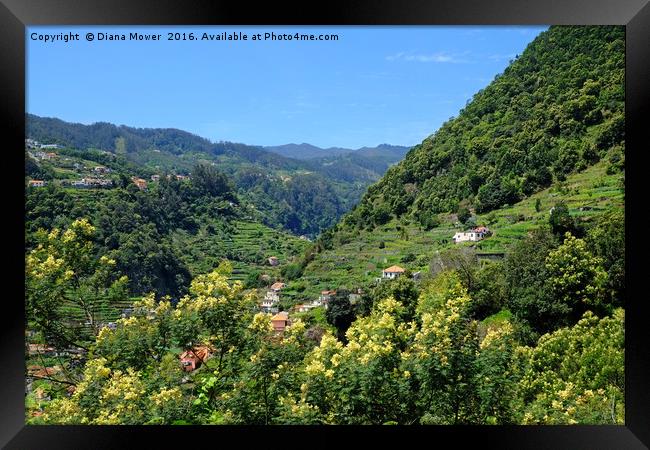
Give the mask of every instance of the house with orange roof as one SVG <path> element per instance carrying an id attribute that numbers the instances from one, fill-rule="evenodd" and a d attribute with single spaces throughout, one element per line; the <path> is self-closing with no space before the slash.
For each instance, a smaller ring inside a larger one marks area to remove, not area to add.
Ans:
<path id="1" fill-rule="evenodd" d="M 399 266 L 394 265 L 383 270 L 382 274 L 382 278 L 387 279 L 394 279 L 402 275 L 405 271 L 405 269 Z"/>
<path id="2" fill-rule="evenodd" d="M 195 370 L 200 367 L 203 362 L 204 362 L 212 356 L 212 349 L 207 346 L 197 346 L 192 349 L 187 350 L 180 355 L 180 359 L 183 370 L 189 372 Z"/>
<path id="3" fill-rule="evenodd" d="M 286 284 L 282 282 L 277 282 L 273 284 L 272 284 L 270 288 L 271 290 L 275 292 L 279 292 L 281 290 L 286 287 Z"/>
<path id="4" fill-rule="evenodd" d="M 291 324 L 288 313 L 283 311 L 277 314 L 271 318 L 271 321 L 275 332 L 280 333 L 284 331 L 286 327 Z"/>
<path id="5" fill-rule="evenodd" d="M 136 185 L 139 189 L 143 190 L 147 188 L 147 184 L 146 180 L 140 178 L 134 177 L 133 176 L 132 180 Z"/>

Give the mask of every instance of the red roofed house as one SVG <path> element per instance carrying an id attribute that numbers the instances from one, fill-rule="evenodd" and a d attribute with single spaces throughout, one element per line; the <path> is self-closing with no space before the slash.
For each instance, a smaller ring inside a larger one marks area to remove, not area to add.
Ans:
<path id="1" fill-rule="evenodd" d="M 142 190 L 146 189 L 147 185 L 147 184 L 146 180 L 139 178 L 133 177 L 132 180 L 137 187 Z"/>
<path id="2" fill-rule="evenodd" d="M 195 370 L 200 367 L 202 363 L 208 359 L 211 355 L 211 351 L 209 347 L 205 346 L 198 346 L 192 350 L 188 350 L 182 353 L 180 356 L 181 363 L 184 371 L 191 371 Z"/>
<path id="3" fill-rule="evenodd" d="M 285 287 L 286 287 L 286 284 L 281 282 L 277 282 L 272 285 L 271 285 L 270 289 L 275 292 L 279 292 L 281 290 Z"/>
<path id="4" fill-rule="evenodd" d="M 291 323 L 289 319 L 288 312 L 282 311 L 277 314 L 271 318 L 271 321 L 275 332 L 283 332 L 287 326 L 289 326 Z"/>
<path id="5" fill-rule="evenodd" d="M 487 227 L 483 226 L 480 226 L 473 229 L 472 232 L 476 233 L 482 238 L 486 236 L 491 234 L 491 232 Z"/>
<path id="6" fill-rule="evenodd" d="M 41 187 L 45 186 L 45 181 L 41 180 L 30 180 L 28 184 L 32 187 Z"/>
<path id="7" fill-rule="evenodd" d="M 392 279 L 394 279 L 402 275 L 405 271 L 406 270 L 398 266 L 395 265 L 390 267 L 383 270 L 382 275 L 383 278 Z"/>

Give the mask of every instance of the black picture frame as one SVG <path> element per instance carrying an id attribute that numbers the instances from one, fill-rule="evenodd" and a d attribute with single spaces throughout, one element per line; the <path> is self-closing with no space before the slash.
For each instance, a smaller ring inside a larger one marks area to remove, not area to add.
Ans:
<path id="1" fill-rule="evenodd" d="M 212 447 L 224 445 L 226 436 L 239 446 L 258 441 L 264 445 L 341 445 L 355 438 L 390 444 L 437 446 L 445 438 L 453 439 L 453 446 L 473 443 L 484 448 L 621 449 L 649 448 L 650 442 L 650 395 L 646 382 L 650 380 L 648 334 L 645 330 L 644 297 L 641 290 L 644 250 L 641 237 L 632 247 L 630 236 L 643 236 L 643 188 L 644 148 L 650 140 L 650 127 L 645 120 L 650 104 L 650 6 L 647 0 L 573 0 L 555 1 L 519 0 L 477 1 L 473 0 L 411 1 L 384 0 L 330 1 L 316 4 L 264 2 L 146 0 L 142 1 L 57 0 L 3 0 L 0 4 L 0 68 L 3 116 L 4 170 L 5 208 L 4 223 L 11 225 L 4 235 L 6 277 L 2 296 L 5 321 L 0 328 L 2 351 L 0 370 L 0 445 L 10 449 L 171 447 L 181 445 L 206 445 L 196 441 L 205 437 Z M 21 170 L 25 123 L 25 27 L 33 25 L 156 25 L 551 25 L 626 25 L 626 246 L 627 288 L 630 300 L 626 308 L 625 383 L 626 417 L 624 426 L 541 426 L 383 427 L 240 427 L 25 426 L 24 399 L 25 366 L 24 351 L 24 244 L 15 237 L 24 233 L 24 197 L 19 192 L 25 183 Z"/>

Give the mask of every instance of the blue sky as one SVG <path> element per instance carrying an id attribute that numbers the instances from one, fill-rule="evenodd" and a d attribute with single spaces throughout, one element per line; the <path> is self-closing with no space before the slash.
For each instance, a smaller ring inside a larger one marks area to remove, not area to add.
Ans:
<path id="1" fill-rule="evenodd" d="M 215 141 L 223 140 L 256 145 L 276 145 L 305 142 L 322 147 L 335 146 L 353 148 L 382 144 L 415 145 L 437 130 L 440 125 L 458 112 L 475 93 L 486 85 L 546 27 L 473 27 L 465 26 L 443 27 L 199 27 L 99 27 L 59 26 L 55 27 L 28 27 L 27 32 L 27 111 L 34 114 L 87 124 L 101 121 L 137 127 L 176 128 L 191 132 Z M 338 34 L 338 41 L 251 41 L 252 34 L 265 32 L 288 33 Z M 225 32 L 246 32 L 249 41 L 167 41 L 167 33 L 217 33 Z M 31 33 L 51 34 L 79 32 L 80 42 L 46 42 L 30 39 Z M 127 34 L 127 41 L 85 41 L 87 32 Z M 162 34 L 162 41 L 128 41 L 129 32 Z"/>

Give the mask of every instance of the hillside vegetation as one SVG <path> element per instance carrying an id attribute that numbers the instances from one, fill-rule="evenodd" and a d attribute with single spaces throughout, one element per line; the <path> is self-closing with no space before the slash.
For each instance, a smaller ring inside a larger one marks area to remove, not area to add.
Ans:
<path id="1" fill-rule="evenodd" d="M 384 145 L 374 148 L 362 148 L 350 155 L 351 150 L 342 151 L 340 156 L 323 156 L 305 161 L 286 157 L 261 147 L 229 142 L 214 142 L 178 129 L 148 129 L 119 126 L 103 122 L 87 125 L 71 123 L 54 118 L 46 118 L 27 114 L 27 136 L 44 144 L 59 144 L 66 147 L 65 153 L 82 159 L 89 158 L 103 163 L 121 161 L 125 167 L 131 163 L 131 174 L 146 177 L 164 172 L 188 174 L 197 163 L 214 165 L 233 179 L 239 194 L 257 209 L 256 219 L 271 227 L 282 228 L 298 235 L 317 236 L 319 232 L 333 225 L 358 202 L 369 184 L 378 180 L 390 165 L 400 160 L 407 151 L 406 147 Z M 31 165 L 27 173 L 42 179 L 65 178 L 66 173 L 59 170 L 52 172 L 36 167 L 34 161 L 26 161 Z M 69 171 L 68 177 L 75 174 Z"/>
<path id="2" fill-rule="evenodd" d="M 309 286 L 301 294 L 306 297 L 316 297 L 321 290 L 339 288 L 351 289 L 372 284 L 375 278 L 380 277 L 382 269 L 396 264 L 413 272 L 421 271 L 426 274 L 437 252 L 456 247 L 471 247 L 478 255 L 494 253 L 501 257 L 534 229 L 549 227 L 549 210 L 559 204 L 566 204 L 569 214 L 586 228 L 604 214 L 623 209 L 624 205 L 623 175 L 619 170 L 608 175 L 609 163 L 601 162 L 579 173 L 569 175 L 564 182 L 559 182 L 511 206 L 501 208 L 488 213 L 473 215 L 470 222 L 489 226 L 493 234 L 488 238 L 478 242 L 455 244 L 451 240 L 455 233 L 466 228 L 465 224 L 458 222 L 456 214 L 438 214 L 434 216 L 437 225 L 428 231 L 416 221 L 407 218 L 393 219 L 370 232 L 346 228 L 324 235 L 315 247 L 320 250 L 306 266 L 298 284 Z"/>
<path id="3" fill-rule="evenodd" d="M 145 190 L 140 189 L 118 168 L 114 187 L 109 189 L 78 189 L 51 184 L 47 187 L 27 188 L 25 217 L 26 237 L 26 250 L 31 250 L 43 240 L 43 230 L 62 229 L 78 219 L 87 219 L 98 229 L 93 244 L 95 255 L 110 257 L 116 261 L 116 270 L 129 277 L 129 290 L 132 295 L 141 295 L 151 291 L 178 298 L 185 292 L 192 277 L 210 271 L 224 259 L 231 260 L 235 268 L 233 276 L 244 280 L 250 273 L 263 268 L 271 275 L 280 270 L 269 267 L 267 260 L 273 255 L 285 264 L 305 248 L 308 242 L 286 232 L 272 229 L 256 221 L 246 203 L 241 203 L 230 180 L 222 173 L 208 165 L 197 165 L 190 180 L 163 177 L 157 182 L 150 182 Z"/>
<path id="4" fill-rule="evenodd" d="M 623 160 L 624 129 L 624 30 L 619 27 L 572 27 L 556 26 L 539 35 L 511 65 L 488 86 L 477 93 L 457 117 L 449 120 L 434 134 L 412 149 L 402 162 L 388 170 L 380 182 L 369 187 L 361 202 L 343 221 L 345 226 L 370 229 L 387 222 L 393 217 L 410 216 L 426 227 L 432 226 L 432 217 L 438 213 L 456 212 L 465 205 L 482 213 L 516 202 L 604 158 Z"/>

